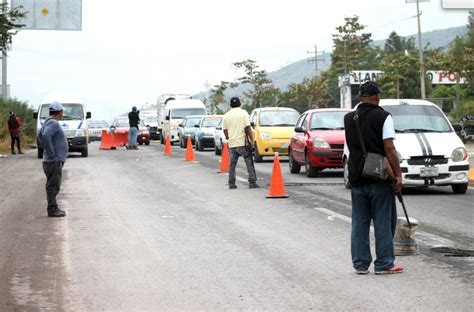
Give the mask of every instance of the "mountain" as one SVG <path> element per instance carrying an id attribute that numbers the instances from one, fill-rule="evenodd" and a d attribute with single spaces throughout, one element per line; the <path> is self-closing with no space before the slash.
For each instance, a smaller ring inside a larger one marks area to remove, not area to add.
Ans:
<path id="1" fill-rule="evenodd" d="M 269 76 L 272 81 L 274 86 L 282 90 L 286 90 L 291 83 L 301 83 L 305 78 L 309 78 L 313 76 L 315 71 L 315 64 L 308 59 L 304 59 L 290 64 L 278 70 L 269 73 Z M 444 50 L 448 49 L 451 42 L 458 36 L 462 36 L 466 35 L 468 30 L 466 26 L 462 26 L 458 27 L 455 27 L 422 33 L 423 45 L 433 48 L 440 48 Z M 324 71 L 328 69 L 331 64 L 331 53 L 325 53 L 317 57 L 325 60 L 318 63 L 318 71 Z M 234 89 L 226 91 L 226 96 L 238 96 L 248 89 L 249 85 L 242 85 Z M 373 42 L 373 45 L 383 48 L 386 40 L 378 40 Z M 193 96 L 201 99 L 205 98 L 205 93 L 200 93 Z M 416 46 L 417 46 L 417 35 L 412 35 L 405 38 L 414 37 Z"/>

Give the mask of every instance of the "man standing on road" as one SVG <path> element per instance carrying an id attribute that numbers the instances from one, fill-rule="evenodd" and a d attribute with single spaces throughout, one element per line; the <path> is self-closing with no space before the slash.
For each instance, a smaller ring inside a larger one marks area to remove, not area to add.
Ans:
<path id="1" fill-rule="evenodd" d="M 62 217 L 66 216 L 65 211 L 59 209 L 56 198 L 60 190 L 62 175 L 62 169 L 67 157 L 68 149 L 68 143 L 65 134 L 58 121 L 60 121 L 63 117 L 63 106 L 58 102 L 52 102 L 49 107 L 49 116 L 45 121 L 38 136 L 38 141 L 43 148 L 43 169 L 47 179 L 46 184 L 46 192 L 48 205 L 47 209 L 48 217 Z"/>
<path id="2" fill-rule="evenodd" d="M 139 127 L 140 118 L 139 117 L 139 111 L 138 111 L 136 106 L 132 106 L 132 110 L 128 115 L 130 128 L 129 126 L 129 141 L 128 148 L 131 149 L 138 149 L 137 144 L 138 133 Z"/>
<path id="3" fill-rule="evenodd" d="M 17 117 L 15 116 L 15 112 L 11 111 L 9 114 L 8 124 L 8 128 L 10 133 L 11 139 L 11 152 L 12 154 L 16 154 L 14 148 L 15 143 L 16 141 L 18 152 L 18 154 L 24 154 L 21 150 L 20 138 L 20 134 L 21 120 Z"/>
<path id="4" fill-rule="evenodd" d="M 253 142 L 253 136 L 248 113 L 240 107 L 241 103 L 238 97 L 232 97 L 230 101 L 231 110 L 224 115 L 223 122 L 223 130 L 228 143 L 230 154 L 230 163 L 228 183 L 229 185 L 229 189 L 236 189 L 236 168 L 237 162 L 240 156 L 244 157 L 248 173 L 249 188 L 258 188 L 257 180 L 253 160 L 251 142 Z"/>
<path id="5" fill-rule="evenodd" d="M 360 86 L 360 97 L 362 101 L 355 112 L 347 113 L 344 119 L 346 142 L 350 152 L 348 165 L 349 171 L 349 180 L 351 184 L 352 212 L 351 250 L 353 266 L 357 274 L 367 274 L 372 261 L 369 236 L 371 220 L 374 224 L 376 255 L 376 259 L 374 263 L 375 274 L 403 273 L 403 267 L 394 264 L 395 258 L 393 244 L 397 215 L 396 211 L 395 192 L 401 191 L 401 172 L 396 149 L 393 143 L 395 136 L 393 121 L 391 115 L 379 106 L 380 98 L 380 89 L 375 82 L 369 81 Z M 357 111 L 360 128 L 366 151 L 380 154 L 387 157 L 395 176 L 395 186 L 389 182 L 379 182 L 362 176 L 364 157 L 354 117 Z"/>

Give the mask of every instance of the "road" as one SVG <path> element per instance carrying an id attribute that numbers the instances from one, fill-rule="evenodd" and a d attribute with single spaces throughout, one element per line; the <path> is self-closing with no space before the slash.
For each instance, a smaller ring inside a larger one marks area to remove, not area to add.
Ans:
<path id="1" fill-rule="evenodd" d="M 416 236 L 419 247 L 418 255 L 398 257 L 398 263 L 405 267 L 406 273 L 390 276 L 374 276 L 373 271 L 365 277 L 354 274 L 350 259 L 350 193 L 342 184 L 342 171 L 334 170 L 310 180 L 304 174 L 290 175 L 287 162 L 282 157 L 282 169 L 289 199 L 266 199 L 272 164 L 271 160 L 256 165 L 261 189 L 248 189 L 245 182 L 246 176 L 242 160 L 238 169 L 238 190 L 227 190 L 227 174 L 218 174 L 219 158 L 210 151 L 196 153 L 196 162 L 184 162 L 184 150 L 174 146 L 172 156 L 164 156 L 161 144 L 153 143 L 136 151 L 131 150 L 99 151 L 97 143 L 91 144 L 89 157 L 70 156 L 65 166 L 63 187 L 58 201 L 69 215 L 63 219 L 46 218 L 43 172 L 33 150 L 22 156 L 0 159 L 1 184 L 0 209 L 0 311 L 35 310 L 95 311 L 100 310 L 134 311 L 143 310 L 416 310 L 424 311 L 441 310 L 473 311 L 474 307 L 473 293 L 474 257 L 450 257 L 431 249 L 442 246 L 474 250 L 473 212 L 474 190 L 470 188 L 465 195 L 454 195 L 448 187 L 405 191 L 405 200 L 410 215 L 420 221 Z"/>

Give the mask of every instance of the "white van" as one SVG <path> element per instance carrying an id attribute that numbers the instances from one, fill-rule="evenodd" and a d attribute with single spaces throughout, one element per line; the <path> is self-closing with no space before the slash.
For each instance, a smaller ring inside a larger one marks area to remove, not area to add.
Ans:
<path id="1" fill-rule="evenodd" d="M 461 140 L 456 134 L 452 126 L 442 111 L 434 104 L 428 101 L 422 100 L 405 99 L 401 100 L 389 99 L 380 101 L 380 106 L 391 114 L 394 122 L 396 137 L 394 144 L 397 150 L 401 168 L 403 181 L 403 186 L 451 186 L 454 193 L 461 194 L 466 193 L 468 186 L 468 176 L 469 168 L 468 155 L 465 147 Z M 349 152 L 345 143 L 343 156 L 344 172 L 344 180 L 346 187 L 350 187 L 347 167 Z"/>
<path id="2" fill-rule="evenodd" d="M 64 114 L 63 119 L 59 123 L 63 129 L 67 138 L 69 147 L 69 152 L 80 152 L 82 157 L 88 157 L 88 124 L 87 119 L 91 118 L 91 113 L 86 111 L 84 103 L 78 96 L 66 94 L 49 94 L 40 104 L 36 113 L 34 113 L 34 118 L 37 119 L 37 132 L 38 134 L 44 122 L 49 117 L 49 106 L 52 102 L 57 101 L 63 105 L 64 109 Z M 43 149 L 38 145 L 37 153 L 39 158 L 43 158 Z"/>
<path id="3" fill-rule="evenodd" d="M 189 115 L 207 115 L 206 107 L 201 100 L 195 99 L 177 99 L 168 101 L 165 107 L 164 112 L 164 120 L 162 125 L 161 142 L 164 145 L 166 138 L 167 134 L 170 134 L 170 140 L 171 144 L 179 141 L 178 131 L 178 127 L 185 117 Z"/>

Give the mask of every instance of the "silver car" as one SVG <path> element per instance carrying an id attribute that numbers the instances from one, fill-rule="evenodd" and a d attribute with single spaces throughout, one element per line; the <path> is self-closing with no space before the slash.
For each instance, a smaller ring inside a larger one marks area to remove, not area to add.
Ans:
<path id="1" fill-rule="evenodd" d="M 102 136 L 102 130 L 108 130 L 109 126 L 107 122 L 103 120 L 93 120 L 89 121 L 89 131 L 88 129 L 89 137 L 89 142 L 96 141 L 100 141 Z"/>
<path id="2" fill-rule="evenodd" d="M 187 146 L 187 141 L 188 137 L 191 138 L 191 141 L 194 146 L 195 142 L 195 131 L 196 127 L 194 126 L 199 125 L 199 124 L 203 116 L 204 115 L 192 115 L 185 117 L 181 124 L 178 126 L 178 130 L 179 144 L 181 148 L 186 148 Z"/>

